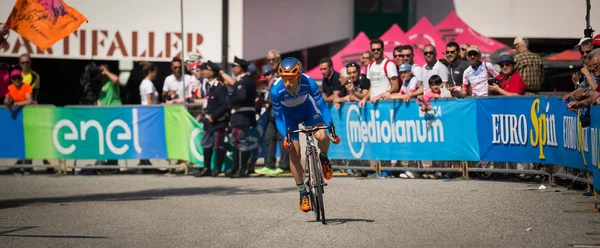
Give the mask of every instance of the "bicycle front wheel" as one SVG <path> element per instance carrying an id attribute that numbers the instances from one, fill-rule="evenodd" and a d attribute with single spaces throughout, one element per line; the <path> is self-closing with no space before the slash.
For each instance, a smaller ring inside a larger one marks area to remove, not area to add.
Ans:
<path id="1" fill-rule="evenodd" d="M 314 187 L 315 201 L 317 206 L 314 210 L 320 212 L 322 224 L 326 224 L 324 204 L 323 203 L 323 195 L 324 191 L 323 186 L 321 166 L 316 156 L 318 156 L 316 152 L 314 152 L 311 157 L 312 163 L 312 167 Z"/>
<path id="2" fill-rule="evenodd" d="M 306 184 L 308 188 L 309 196 L 311 205 L 311 209 L 314 213 L 316 221 L 320 221 L 320 213 L 319 209 L 320 209 L 315 196 L 314 178 L 314 174 L 312 171 L 313 165 L 313 161 L 311 158 L 310 153 L 311 155 L 310 150 L 307 149 L 307 152 L 308 156 L 306 157 L 306 161 L 305 166 L 308 173 L 308 180 Z"/>

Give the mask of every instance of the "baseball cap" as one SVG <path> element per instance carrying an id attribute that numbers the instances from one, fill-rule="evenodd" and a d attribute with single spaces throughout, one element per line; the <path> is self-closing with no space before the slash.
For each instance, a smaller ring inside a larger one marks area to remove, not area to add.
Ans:
<path id="1" fill-rule="evenodd" d="M 523 42 L 527 42 L 528 40 L 527 38 L 519 36 L 520 37 L 516 37 L 513 43 L 513 46 L 519 43 Z"/>
<path id="2" fill-rule="evenodd" d="M 13 70 L 12 70 L 10 74 L 11 79 L 13 77 L 22 77 L 22 73 L 21 70 L 17 69 Z"/>
<path id="3" fill-rule="evenodd" d="M 264 64 L 262 68 L 261 72 L 262 70 L 262 75 L 264 75 L 272 73 L 272 69 L 270 65 L 265 64 L 265 66 Z"/>
<path id="4" fill-rule="evenodd" d="M 479 47 L 472 45 L 467 48 L 467 53 L 472 52 L 470 51 L 474 51 L 478 53 L 479 54 L 481 54 L 480 49 Z"/>
<path id="5" fill-rule="evenodd" d="M 411 71 L 411 65 L 407 63 L 404 63 L 400 65 L 399 68 L 399 72 L 410 71 Z"/>
<path id="6" fill-rule="evenodd" d="M 600 46 L 600 34 L 598 35 L 597 35 L 593 38 L 592 43 L 593 45 Z"/>
<path id="7" fill-rule="evenodd" d="M 579 43 L 575 46 L 575 48 L 579 48 L 583 42 L 585 42 L 587 40 L 592 39 L 589 37 L 585 37 L 581 39 L 580 39 Z"/>

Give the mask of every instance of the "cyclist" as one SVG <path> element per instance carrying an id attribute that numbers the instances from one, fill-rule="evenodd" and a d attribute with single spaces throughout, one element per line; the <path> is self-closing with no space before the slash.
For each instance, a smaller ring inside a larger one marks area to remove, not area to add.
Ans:
<path id="1" fill-rule="evenodd" d="M 295 58 L 290 57 L 283 60 L 278 67 L 278 71 L 280 78 L 276 80 L 271 90 L 272 104 L 276 121 L 276 126 L 282 137 L 286 137 L 287 128 L 294 130 L 298 128 L 299 123 L 303 122 L 307 126 L 322 126 L 330 122 L 332 118 L 316 83 L 313 79 L 303 73 L 303 67 L 299 60 Z M 293 175 L 300 194 L 300 210 L 306 212 L 310 211 L 310 203 L 307 190 L 303 181 L 304 171 L 301 164 L 300 145 L 298 140 L 299 136 L 296 134 L 291 136 L 293 145 L 288 148 L 290 151 L 290 168 Z M 327 155 L 330 143 L 326 130 L 320 130 L 313 135 L 318 141 L 318 145 L 320 152 L 320 160 L 323 168 L 323 172 L 325 179 L 330 180 L 333 175 L 333 171 Z M 287 138 L 285 138 L 284 144 L 288 144 Z"/>

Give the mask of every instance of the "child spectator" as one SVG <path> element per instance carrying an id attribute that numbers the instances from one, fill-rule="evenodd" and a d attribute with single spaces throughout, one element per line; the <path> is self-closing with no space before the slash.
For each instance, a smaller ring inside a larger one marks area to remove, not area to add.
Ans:
<path id="1" fill-rule="evenodd" d="M 418 85 L 418 79 L 413 74 L 411 70 L 412 66 L 408 63 L 402 63 L 399 68 L 400 77 L 402 81 L 401 87 L 399 92 L 391 94 L 387 93 L 383 97 L 387 99 L 391 99 L 395 100 L 402 99 L 406 102 L 408 102 L 409 98 L 403 97 L 408 94 L 412 94 L 417 89 Z"/>
<path id="2" fill-rule="evenodd" d="M 438 99 L 439 98 L 448 98 L 450 97 L 448 93 L 443 92 L 442 88 L 444 87 L 441 77 L 437 75 L 430 76 L 429 83 L 428 81 L 431 91 L 426 92 L 424 95 L 417 96 L 417 101 L 421 107 L 421 111 L 426 112 L 431 111 L 432 109 L 430 102 L 432 98 Z"/>

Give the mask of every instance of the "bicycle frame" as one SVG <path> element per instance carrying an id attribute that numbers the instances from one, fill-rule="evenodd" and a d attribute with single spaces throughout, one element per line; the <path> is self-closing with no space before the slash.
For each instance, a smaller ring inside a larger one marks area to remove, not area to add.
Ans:
<path id="1" fill-rule="evenodd" d="M 326 184 L 326 180 L 324 177 L 321 166 L 314 167 L 313 163 L 310 162 L 313 155 L 318 164 L 322 163 L 321 162 L 317 152 L 317 147 L 315 144 L 315 139 L 313 134 L 311 133 L 307 133 L 306 136 L 306 142 L 307 140 L 306 148 L 306 152 L 305 175 L 306 173 L 307 172 L 312 173 L 314 168 L 320 171 L 321 182 L 322 182 L 324 186 Z M 316 187 L 315 183 L 311 178 L 309 173 L 309 179 L 310 185 L 309 185 L 314 191 L 315 185 Z"/>

